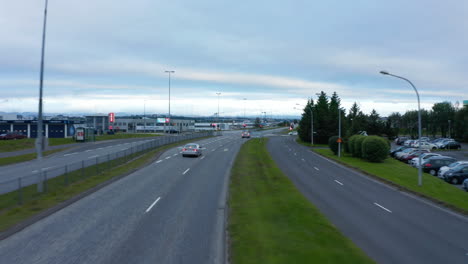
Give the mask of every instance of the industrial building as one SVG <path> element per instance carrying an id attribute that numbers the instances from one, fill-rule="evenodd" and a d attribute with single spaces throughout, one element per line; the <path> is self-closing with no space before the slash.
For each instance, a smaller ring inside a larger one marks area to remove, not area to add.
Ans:
<path id="1" fill-rule="evenodd" d="M 172 119 L 170 123 L 166 123 L 166 118 L 158 118 L 154 119 L 150 118 L 135 119 L 131 118 L 116 118 L 116 120 L 113 124 L 114 131 L 119 132 L 139 133 L 144 132 L 161 132 L 168 131 L 181 133 L 195 130 L 195 120 L 179 119 Z"/>
<path id="2" fill-rule="evenodd" d="M 43 120 L 43 133 L 46 138 L 64 138 L 73 136 L 75 132 L 75 122 L 67 120 Z M 0 120 L 0 134 L 11 132 L 15 132 L 27 135 L 28 138 L 37 138 L 38 129 L 37 120 Z"/>

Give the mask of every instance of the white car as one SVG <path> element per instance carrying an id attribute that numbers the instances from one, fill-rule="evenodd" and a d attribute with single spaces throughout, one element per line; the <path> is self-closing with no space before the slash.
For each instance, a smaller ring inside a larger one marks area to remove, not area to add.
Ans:
<path id="1" fill-rule="evenodd" d="M 426 141 L 421 141 L 421 149 L 434 150 L 436 150 L 438 147 L 436 145 Z M 416 143 L 414 145 L 415 148 L 418 148 L 419 146 L 419 142 L 416 141 Z"/>
<path id="2" fill-rule="evenodd" d="M 459 165 L 464 164 L 468 164 L 468 161 L 458 161 L 453 163 L 452 163 L 447 166 L 444 166 L 440 168 L 437 175 L 438 177 L 443 179 L 444 178 L 444 174 L 449 170 Z"/>
<path id="3" fill-rule="evenodd" d="M 202 148 L 199 144 L 193 143 L 188 143 L 190 144 L 186 144 L 182 149 L 182 156 L 184 157 L 189 156 L 193 156 L 200 157 L 198 156 L 202 155 Z"/>

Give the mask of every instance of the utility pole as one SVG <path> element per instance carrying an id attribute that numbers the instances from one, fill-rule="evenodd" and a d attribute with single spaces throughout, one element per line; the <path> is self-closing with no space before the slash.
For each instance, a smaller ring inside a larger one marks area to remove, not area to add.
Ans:
<path id="1" fill-rule="evenodd" d="M 44 66 L 45 48 L 46 32 L 47 14 L 48 0 L 45 0 L 44 17 L 43 24 L 42 45 L 41 52 L 40 73 L 39 96 L 38 116 L 37 133 L 36 143 L 37 159 L 41 160 L 43 156 L 44 145 L 43 124 L 43 86 Z"/>
<path id="2" fill-rule="evenodd" d="M 218 130 L 219 124 L 219 112 L 220 114 L 219 110 L 220 112 L 219 107 L 219 100 L 221 93 L 219 92 L 216 93 L 218 97 L 218 108 L 217 115 L 217 119 L 216 123 L 217 121 L 217 126 L 216 130 Z"/>

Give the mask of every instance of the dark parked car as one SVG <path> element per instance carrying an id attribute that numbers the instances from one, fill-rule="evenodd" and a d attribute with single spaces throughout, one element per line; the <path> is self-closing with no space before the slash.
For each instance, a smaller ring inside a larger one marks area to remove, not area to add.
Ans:
<path id="1" fill-rule="evenodd" d="M 395 157 L 395 154 L 398 152 L 400 152 L 410 147 L 405 146 L 401 146 L 395 149 L 390 151 L 390 155 L 391 157 Z"/>
<path id="2" fill-rule="evenodd" d="M 10 133 L 2 134 L 0 135 L 0 139 L 5 140 L 9 140 L 20 139 L 27 138 L 27 136 L 20 133 L 14 132 L 8 132 Z"/>
<path id="3" fill-rule="evenodd" d="M 408 141 L 408 137 L 399 137 L 395 140 L 395 144 L 399 145 L 403 145 L 403 144 L 407 139 Z"/>
<path id="4" fill-rule="evenodd" d="M 459 149 L 457 150 L 461 149 L 461 147 L 460 143 L 459 143 L 455 141 L 449 141 L 447 142 L 441 146 L 441 149 Z"/>
<path id="5" fill-rule="evenodd" d="M 468 178 L 464 180 L 462 184 L 463 189 L 465 189 L 468 193 Z"/>
<path id="6" fill-rule="evenodd" d="M 457 184 L 461 183 L 466 179 L 468 178 L 468 165 L 460 165 L 451 169 L 444 174 L 444 180 L 448 182 L 453 184 Z"/>
<path id="7" fill-rule="evenodd" d="M 434 176 L 436 176 L 439 169 L 444 166 L 448 166 L 450 164 L 457 161 L 456 160 L 456 159 L 451 157 L 443 156 L 434 156 L 425 161 L 422 165 L 422 168 L 424 172 L 429 173 Z"/>

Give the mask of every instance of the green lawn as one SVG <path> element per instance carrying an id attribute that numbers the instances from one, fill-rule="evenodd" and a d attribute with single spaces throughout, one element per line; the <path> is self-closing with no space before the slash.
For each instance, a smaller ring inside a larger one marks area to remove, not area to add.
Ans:
<path id="1" fill-rule="evenodd" d="M 35 139 L 31 138 L 26 139 L 14 140 L 0 140 L 0 152 L 8 152 L 21 150 L 35 148 Z M 152 137 L 161 136 L 154 134 L 136 134 L 119 133 L 112 135 L 107 135 L 96 136 L 96 141 L 119 139 L 135 138 Z M 48 138 L 49 146 L 54 146 L 68 144 L 77 143 L 73 138 Z"/>
<path id="2" fill-rule="evenodd" d="M 368 162 L 362 159 L 355 158 L 348 154 L 343 154 L 340 160 L 341 162 L 350 166 L 361 170 L 376 177 L 380 178 L 407 189 L 412 192 L 414 192 L 466 214 L 468 213 L 468 193 L 429 174 L 423 172 L 423 186 L 417 186 L 418 176 L 417 169 L 407 165 L 392 158 L 387 158 L 383 163 L 374 163 Z M 333 154 L 330 149 L 314 149 L 314 151 L 332 159 L 338 160 L 338 157 Z"/>
<path id="3" fill-rule="evenodd" d="M 0 195 L 0 231 L 3 231 L 12 226 L 73 197 L 87 190 L 113 178 L 133 171 L 144 166 L 153 159 L 154 155 L 169 148 L 174 147 L 189 142 L 188 140 L 160 147 L 151 151 L 136 153 L 127 157 L 88 167 L 83 170 L 75 171 L 46 181 L 47 193 L 36 193 L 36 185 L 25 187 L 20 192 L 16 191 Z M 21 205 L 17 205 L 21 201 Z"/>
<path id="4" fill-rule="evenodd" d="M 16 163 L 23 162 L 31 160 L 36 159 L 37 156 L 36 153 L 31 153 L 27 154 L 21 155 L 16 156 L 0 158 L 0 166 L 2 166 Z M 47 156 L 57 152 L 63 151 L 69 148 L 60 148 L 62 149 L 57 149 L 46 151 L 43 152 L 43 156 Z"/>
<path id="5" fill-rule="evenodd" d="M 251 264 L 266 263 L 270 264 L 279 263 L 374 263 L 348 239 L 341 234 L 295 187 L 276 165 L 266 150 L 266 138 L 248 140 L 242 147 L 236 160 L 232 171 L 229 194 L 229 219 L 230 251 L 231 263 L 236 264 L 253 263 Z"/>
<path id="6" fill-rule="evenodd" d="M 302 145 L 309 147 L 325 147 L 327 148 L 330 147 L 326 144 L 315 144 L 313 145 L 309 142 L 302 141 L 299 137 L 296 140 L 296 142 Z"/>

